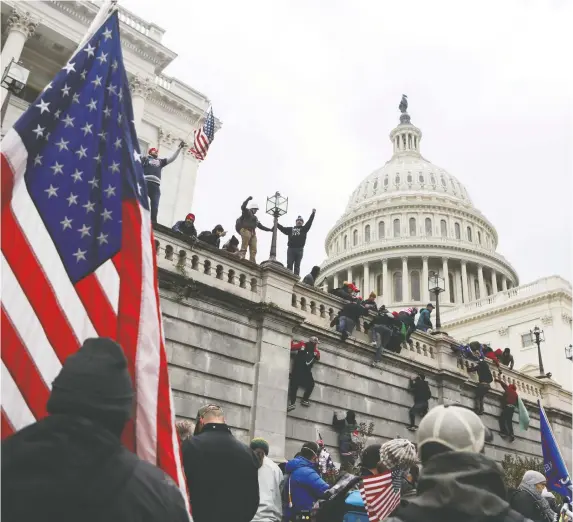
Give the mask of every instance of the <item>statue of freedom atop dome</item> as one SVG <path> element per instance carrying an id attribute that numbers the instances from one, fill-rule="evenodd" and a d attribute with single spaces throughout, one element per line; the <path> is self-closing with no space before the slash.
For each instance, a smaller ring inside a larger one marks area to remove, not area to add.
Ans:
<path id="1" fill-rule="evenodd" d="M 399 107 L 399 109 L 403 115 L 407 113 L 408 105 L 407 95 L 403 94 L 402 97 Z"/>

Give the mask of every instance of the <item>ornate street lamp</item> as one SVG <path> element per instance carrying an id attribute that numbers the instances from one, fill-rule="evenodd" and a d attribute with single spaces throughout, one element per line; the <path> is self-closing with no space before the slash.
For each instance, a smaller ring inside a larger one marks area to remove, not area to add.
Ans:
<path id="1" fill-rule="evenodd" d="M 20 94 L 26 85 L 30 71 L 25 68 L 21 63 L 17 62 L 16 63 L 13 58 L 11 60 L 4 70 L 1 81 L 1 86 L 9 91 L 8 92 L 3 102 L 1 113 L 0 123 L 3 123 L 4 117 L 8 107 L 11 94 Z"/>
<path id="2" fill-rule="evenodd" d="M 436 327 L 433 333 L 446 333 L 441 331 L 440 311 L 439 304 L 439 294 L 445 291 L 445 279 L 439 276 L 438 272 L 434 272 L 429 275 L 428 281 L 428 287 L 430 292 L 435 294 L 436 298 Z"/>
<path id="3" fill-rule="evenodd" d="M 540 374 L 538 378 L 546 378 L 547 376 L 544 371 L 541 352 L 540 347 L 541 342 L 545 341 L 544 335 L 544 331 L 539 329 L 536 325 L 533 330 L 530 330 L 530 335 L 531 341 L 537 345 L 538 355 L 539 370 Z"/>
<path id="4" fill-rule="evenodd" d="M 573 344 L 569 344 L 571 345 L 565 346 L 565 354 L 567 359 L 571 361 L 573 361 Z"/>
<path id="5" fill-rule="evenodd" d="M 288 198 L 282 197 L 278 191 L 272 196 L 267 198 L 266 209 L 266 213 L 273 216 L 274 220 L 273 224 L 271 245 L 269 261 L 270 261 L 283 265 L 276 260 L 277 227 L 278 223 L 278 218 L 286 214 L 288 209 Z"/>

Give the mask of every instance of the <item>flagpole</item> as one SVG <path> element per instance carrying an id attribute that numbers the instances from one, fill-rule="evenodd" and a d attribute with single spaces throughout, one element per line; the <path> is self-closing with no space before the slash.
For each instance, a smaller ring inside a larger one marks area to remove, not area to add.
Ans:
<path id="1" fill-rule="evenodd" d="M 93 20 L 84 36 L 78 46 L 72 57 L 76 55 L 80 51 L 103 24 L 106 19 L 114 12 L 118 10 L 118 5 L 117 7 L 118 0 L 105 0 Z"/>

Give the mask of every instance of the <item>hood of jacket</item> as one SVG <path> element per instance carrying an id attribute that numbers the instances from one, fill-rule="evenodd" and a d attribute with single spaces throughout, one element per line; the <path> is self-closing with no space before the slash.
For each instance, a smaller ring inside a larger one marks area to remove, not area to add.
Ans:
<path id="1" fill-rule="evenodd" d="M 25 428 L 2 442 L 2 516 L 9 520 L 98 520 L 98 514 L 113 502 L 125 483 L 134 472 L 134 465 L 125 469 L 120 465 L 123 448 L 119 439 L 108 430 L 88 419 L 69 415 L 60 414 L 47 417 Z"/>
<path id="2" fill-rule="evenodd" d="M 506 499 L 506 489 L 503 482 L 501 469 L 497 463 L 482 454 L 463 452 L 446 452 L 431 458 L 423 468 L 417 488 L 418 496 L 410 500 L 410 503 L 420 508 L 454 514 L 465 522 L 473 522 L 489 517 L 499 516 L 509 511 L 510 507 Z"/>
<path id="3" fill-rule="evenodd" d="M 301 468 L 308 467 L 316 470 L 318 469 L 317 465 L 305 458 L 306 457 L 298 456 L 293 459 L 287 462 L 285 469 L 286 473 L 292 473 L 296 470 Z"/>

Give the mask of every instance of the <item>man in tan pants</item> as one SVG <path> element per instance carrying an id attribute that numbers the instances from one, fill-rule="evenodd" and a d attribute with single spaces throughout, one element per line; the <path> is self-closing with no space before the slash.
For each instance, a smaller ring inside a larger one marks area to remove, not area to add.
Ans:
<path id="1" fill-rule="evenodd" d="M 246 255 L 247 249 L 249 249 L 249 257 L 251 262 L 256 262 L 257 244 L 256 228 L 269 232 L 273 230 L 264 226 L 257 219 L 256 214 L 259 208 L 257 203 L 249 203 L 252 199 L 251 195 L 243 203 L 241 207 L 242 212 L 241 217 L 237 219 L 236 228 L 241 237 L 241 246 L 239 254 L 240 259 L 244 259 Z"/>

